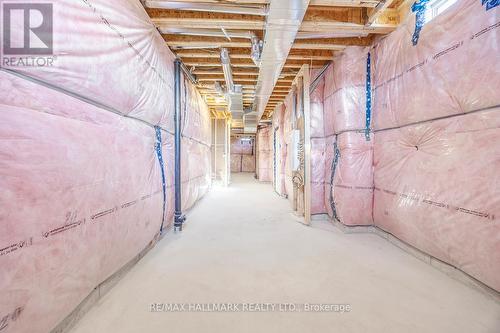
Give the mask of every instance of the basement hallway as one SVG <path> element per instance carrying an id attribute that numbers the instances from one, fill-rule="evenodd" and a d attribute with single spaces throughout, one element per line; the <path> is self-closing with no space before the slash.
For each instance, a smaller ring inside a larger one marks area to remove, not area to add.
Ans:
<path id="1" fill-rule="evenodd" d="M 291 214 L 289 202 L 275 194 L 269 184 L 255 181 L 252 174 L 235 174 L 230 187 L 216 187 L 187 214 L 188 219 L 182 234 L 170 232 L 76 323 L 73 333 L 115 332 L 381 332 L 495 332 L 500 324 L 500 305 L 490 298 L 410 255 L 384 239 L 374 234 L 346 234 L 324 222 L 315 221 L 312 228 L 297 222 Z M 179 303 L 189 305 L 219 303 L 276 303 L 275 311 L 249 312 L 152 312 L 152 303 L 168 304 Z M 350 306 L 350 312 L 311 312 L 297 311 L 305 304 L 345 304 Z M 278 306 L 289 303 L 297 304 L 296 311 L 280 311 Z"/>

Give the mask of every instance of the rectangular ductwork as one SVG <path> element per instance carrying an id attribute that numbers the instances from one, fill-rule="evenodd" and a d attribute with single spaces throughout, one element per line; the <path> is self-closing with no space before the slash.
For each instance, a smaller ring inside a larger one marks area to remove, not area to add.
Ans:
<path id="1" fill-rule="evenodd" d="M 220 57 L 221 62 L 224 75 L 224 77 L 226 84 L 226 89 L 228 93 L 230 93 L 234 91 L 234 85 L 232 76 L 232 72 L 228 50 L 225 48 L 221 48 Z"/>
<path id="2" fill-rule="evenodd" d="M 243 109 L 242 86 L 237 84 L 236 84 L 233 91 L 226 94 L 226 98 L 228 105 L 228 109 L 232 116 L 232 127 L 243 127 L 244 115 Z"/>
<path id="3" fill-rule="evenodd" d="M 243 127 L 243 105 L 242 86 L 238 84 L 234 84 L 231 67 L 230 59 L 228 50 L 226 48 L 222 48 L 220 53 L 220 57 L 224 75 L 226 87 L 226 98 L 228 106 L 228 110 L 232 116 L 232 127 Z"/>
<path id="4" fill-rule="evenodd" d="M 260 58 L 259 74 L 256 87 L 256 94 L 253 112 L 244 116 L 250 123 L 255 115 L 256 124 L 260 119 L 264 111 L 285 63 L 309 4 L 309 0 L 273 0 L 270 3 L 265 32 L 264 44 Z M 248 128 L 256 131 L 256 126 L 251 125 Z M 245 122 L 245 129 L 247 127 Z"/>
<path id="5" fill-rule="evenodd" d="M 243 117 L 244 131 L 244 133 L 256 133 L 258 121 L 256 112 L 253 112 L 246 114 Z"/>

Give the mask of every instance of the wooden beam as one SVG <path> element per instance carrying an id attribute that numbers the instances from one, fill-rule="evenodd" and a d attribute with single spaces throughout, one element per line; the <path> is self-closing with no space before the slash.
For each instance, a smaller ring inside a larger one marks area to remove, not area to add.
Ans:
<path id="1" fill-rule="evenodd" d="M 374 20 L 370 21 L 368 25 L 365 19 L 365 12 L 360 8 L 339 8 L 323 9 L 310 7 L 305 16 L 300 29 L 301 32 L 333 32 L 353 34 L 364 34 L 368 33 L 385 34 L 393 31 L 399 22 L 392 24 L 380 24 L 376 26 L 370 26 L 375 20 L 377 16 L 368 18 Z M 392 0 L 381 0 L 379 5 L 373 9 L 369 10 L 376 15 L 380 15 L 380 11 L 384 11 L 392 2 Z"/>
<path id="2" fill-rule="evenodd" d="M 372 44 L 373 39 L 372 35 L 368 37 L 359 37 L 337 38 L 315 39 L 311 39 L 296 41 L 292 47 L 294 49 L 319 50 L 330 50 L 339 51 L 343 50 L 347 46 L 368 46 Z"/>
<path id="3" fill-rule="evenodd" d="M 309 7 L 304 17 L 300 31 L 304 31 L 303 27 L 313 23 L 324 23 L 354 24 L 364 24 L 364 10 L 361 8 L 352 8 L 344 7 L 340 8 L 336 7 Z"/>
<path id="4" fill-rule="evenodd" d="M 297 49 L 290 51 L 289 56 L 299 59 L 306 58 L 317 58 L 319 59 L 328 58 L 330 59 L 335 53 L 327 50 L 307 50 Z M 176 51 L 177 55 L 185 57 L 199 57 L 220 58 L 220 51 L 216 49 L 190 49 L 188 50 L 180 50 Z M 229 47 L 228 49 L 229 55 L 233 58 L 245 58 L 250 57 L 250 48 L 242 47 L 244 48 L 233 48 Z M 167 41 L 171 41 L 170 38 L 172 36 L 164 35 L 164 37 Z M 202 38 L 199 42 L 203 42 L 207 41 L 207 38 Z M 218 40 L 218 42 L 222 42 L 225 40 L 223 39 Z M 210 42 L 214 41 L 213 39 L 209 39 Z M 321 41 L 321 39 L 317 39 L 315 40 Z M 172 38 L 176 38 L 174 35 Z"/>
<path id="5" fill-rule="evenodd" d="M 227 13 L 234 14 L 252 15 L 263 16 L 267 15 L 266 7 L 261 5 L 247 6 L 241 6 L 233 4 L 228 4 L 212 3 L 212 4 L 200 2 L 194 3 L 188 3 L 180 1 L 168 1 L 148 0 L 144 0 L 143 3 L 146 8 L 150 8 L 176 10 L 202 12 Z"/>
<path id="6" fill-rule="evenodd" d="M 202 59 L 194 59 L 192 60 L 188 60 L 184 61 L 184 65 L 191 67 L 221 67 L 221 63 L 213 61 L 211 62 L 206 61 L 202 61 Z M 284 68 L 300 69 L 304 63 L 311 63 L 306 59 L 303 61 L 298 61 L 294 60 L 293 62 L 289 62 L 285 63 Z M 252 62 L 239 62 L 237 63 L 232 61 L 230 65 L 234 68 L 247 68 L 258 67 Z M 325 63 L 313 63 L 313 67 L 321 67 Z"/>
<path id="7" fill-rule="evenodd" d="M 224 77 L 198 77 L 198 81 L 201 82 L 209 82 L 224 81 Z M 237 84 L 241 82 L 252 82 L 254 83 L 258 80 L 255 78 L 249 78 L 233 77 L 233 81 Z M 278 82 L 286 83 L 289 82 L 293 82 L 293 79 L 280 79 Z"/>
<path id="8" fill-rule="evenodd" d="M 225 41 L 217 42 L 211 42 L 189 41 L 167 41 L 167 45 L 174 49 L 188 49 L 195 48 L 197 49 L 202 48 L 211 49 L 224 47 L 228 48 L 229 47 L 251 47 L 250 41 L 229 41 Z"/>
<path id="9" fill-rule="evenodd" d="M 192 74 L 201 75 L 223 75 L 223 71 L 219 69 L 213 70 L 199 69 L 195 69 Z M 239 75 L 258 76 L 258 72 L 257 71 L 253 71 L 249 69 L 234 69 L 232 74 L 236 76 Z M 283 71 L 280 75 L 280 76 L 287 77 L 295 77 L 297 73 L 296 71 L 290 71 L 292 70 L 288 71 Z"/>
<path id="10" fill-rule="evenodd" d="M 317 21 L 304 21 L 301 26 L 300 31 L 321 32 L 329 32 L 333 31 L 347 33 L 366 33 L 385 34 L 389 33 L 395 29 L 398 25 L 386 25 L 370 26 L 368 27 L 363 24 L 328 21 L 321 22 Z"/>
<path id="11" fill-rule="evenodd" d="M 353 7 L 374 7 L 380 0 L 310 0 L 309 6 L 330 6 Z M 270 0 L 230 0 L 230 4 L 239 4 L 243 5 L 256 4 L 264 5 L 262 4 L 269 4 Z M 220 4 L 222 0 L 175 0 L 189 3 L 205 3 Z"/>
<path id="12" fill-rule="evenodd" d="M 401 19 L 400 13 L 401 12 L 396 9 L 388 8 L 381 12 L 377 17 L 374 22 L 370 23 L 370 27 L 375 28 L 385 27 L 389 27 L 393 28 L 398 26 Z"/>
<path id="13" fill-rule="evenodd" d="M 211 73 L 210 74 L 206 74 L 198 75 L 198 78 L 201 79 L 209 79 L 224 80 L 224 76 L 223 74 Z M 255 80 L 255 76 L 251 75 L 245 75 L 233 73 L 233 78 L 236 79 L 250 79 Z"/>
<path id="14" fill-rule="evenodd" d="M 377 6 L 370 10 L 369 10 L 368 14 L 368 18 L 366 24 L 367 26 L 371 26 L 379 17 L 393 2 L 393 0 L 381 0 Z"/>
<path id="15" fill-rule="evenodd" d="M 323 38 L 307 39 L 296 41 L 292 47 L 290 54 L 302 56 L 304 58 L 306 53 L 325 55 L 325 53 L 337 50 L 343 50 L 347 46 L 355 45 L 362 46 L 372 45 L 373 37 L 368 37 L 355 37 L 333 38 Z M 233 39 L 229 41 L 225 38 L 193 36 L 169 35 L 163 35 L 168 45 L 174 48 L 182 47 L 187 48 L 199 48 L 204 47 L 209 49 L 222 47 L 235 48 L 250 48 L 251 44 L 250 41 L 243 39 Z M 193 49 L 187 52 L 195 52 Z"/>
<path id="16" fill-rule="evenodd" d="M 220 54 L 211 53 L 195 52 L 193 49 L 188 51 L 180 51 L 176 52 L 179 57 L 184 58 L 196 57 L 213 58 L 220 58 Z M 289 54 L 287 59 L 294 60 L 310 59 L 313 60 L 331 60 L 333 57 L 333 53 L 328 50 L 327 51 L 331 55 L 301 55 Z M 233 53 L 230 53 L 230 59 L 250 59 L 250 54 L 241 53 L 237 54 Z"/>
<path id="17" fill-rule="evenodd" d="M 212 15 L 217 13 L 197 13 L 193 15 L 180 15 L 174 11 L 161 11 L 164 12 L 174 12 L 170 15 L 163 13 L 160 15 L 156 13 L 150 14 L 152 22 L 159 28 L 186 28 L 207 29 L 211 29 L 224 27 L 225 29 L 258 30 L 263 30 L 265 26 L 264 20 L 254 16 L 250 16 L 246 18 L 237 18 L 244 15 L 231 14 L 221 18 L 222 14 Z M 148 9 L 148 13 L 154 10 Z"/>
<path id="18" fill-rule="evenodd" d="M 246 4 L 244 5 L 253 4 L 268 4 L 270 0 L 229 0 L 225 2 L 229 2 L 233 4 Z M 222 0 L 174 0 L 176 1 L 180 1 L 188 3 L 207 3 L 220 4 Z M 314 1 L 316 0 L 311 0 Z"/>
<path id="19" fill-rule="evenodd" d="M 379 1 L 380 0 L 311 0 L 309 6 L 331 6 L 352 7 L 375 7 Z"/>

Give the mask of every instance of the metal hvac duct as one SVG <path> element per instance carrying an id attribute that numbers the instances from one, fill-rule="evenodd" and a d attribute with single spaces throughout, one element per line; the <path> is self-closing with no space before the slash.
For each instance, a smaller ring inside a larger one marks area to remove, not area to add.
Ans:
<path id="1" fill-rule="evenodd" d="M 245 126 L 254 133 L 257 127 L 253 125 L 253 114 L 257 120 L 260 120 L 287 58 L 303 19 L 305 13 L 309 4 L 309 0 L 272 0 L 270 3 L 266 25 L 264 44 L 262 51 L 258 78 L 256 88 L 256 95 L 254 103 L 254 112 L 244 116 L 252 126 Z"/>
<path id="2" fill-rule="evenodd" d="M 153 8 L 166 9 L 185 10 L 194 11 L 213 12 L 235 14 L 240 14 L 264 16 L 267 15 L 267 10 L 265 6 L 249 6 L 226 4 L 203 3 L 189 2 L 167 1 L 161 1 L 147 0 L 143 1 L 144 7 Z"/>
<path id="3" fill-rule="evenodd" d="M 232 123 L 234 127 L 243 127 L 244 114 L 243 107 L 243 103 L 242 86 L 237 84 L 234 85 L 234 90 L 226 94 L 226 98 L 228 105 L 228 109 L 231 114 L 232 118 Z"/>
<path id="4" fill-rule="evenodd" d="M 230 59 L 228 51 L 226 48 L 221 48 L 220 56 L 225 80 L 226 84 L 226 98 L 228 105 L 228 110 L 232 116 L 233 125 L 238 127 L 243 126 L 243 104 L 242 85 L 234 84 L 231 67 Z"/>
<path id="5" fill-rule="evenodd" d="M 257 36 L 253 35 L 251 38 L 251 58 L 258 68 L 260 65 L 261 59 L 261 55 L 263 43 L 261 40 L 259 40 Z"/>
<path id="6" fill-rule="evenodd" d="M 214 90 L 220 95 L 224 95 L 225 92 L 224 91 L 220 83 L 221 82 L 216 81 L 215 83 L 214 81 Z"/>
<path id="7" fill-rule="evenodd" d="M 257 129 L 258 121 L 258 116 L 256 112 L 252 112 L 243 116 L 243 122 L 244 132 L 245 134 L 256 133 Z"/>
<path id="8" fill-rule="evenodd" d="M 228 93 L 233 92 L 234 90 L 234 86 L 230 61 L 229 54 L 228 50 L 225 48 L 221 48 L 220 57 L 221 62 L 223 70 L 225 80 L 226 84 L 226 89 Z"/>

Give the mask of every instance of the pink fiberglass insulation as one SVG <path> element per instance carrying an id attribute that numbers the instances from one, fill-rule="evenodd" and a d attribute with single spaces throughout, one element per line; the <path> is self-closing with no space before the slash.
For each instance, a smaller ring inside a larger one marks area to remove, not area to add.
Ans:
<path id="1" fill-rule="evenodd" d="M 326 204 L 330 206 L 328 212 L 339 221 L 346 225 L 369 225 L 373 224 L 372 214 L 373 206 L 373 133 L 371 136 L 371 141 L 367 141 L 364 133 L 352 132 L 346 132 L 337 136 L 336 143 L 327 141 L 329 144 L 327 155 L 328 158 L 326 168 L 330 173 L 328 183 L 333 178 L 333 185 L 327 189 L 328 199 Z"/>
<path id="2" fill-rule="evenodd" d="M 333 211 L 334 205 L 332 205 L 333 201 L 333 181 L 334 175 L 333 171 L 337 166 L 334 161 L 336 142 L 336 136 L 333 135 L 325 138 L 325 145 L 324 158 L 325 162 L 324 173 L 324 203 L 327 214 L 331 217 L 333 217 Z"/>
<path id="3" fill-rule="evenodd" d="M 423 26 L 417 45 L 412 45 L 415 15 L 411 15 L 401 27 L 377 44 L 374 51 L 373 82 L 374 93 L 373 122 L 376 129 L 393 129 L 377 131 L 375 135 L 375 170 L 374 221 L 376 225 L 418 248 L 461 269 L 495 289 L 500 291 L 500 228 L 498 223 L 500 154 L 498 149 L 500 109 L 496 108 L 500 99 L 497 88 L 500 84 L 498 17 L 498 9 L 487 10 L 479 1 L 466 0 L 457 2 L 445 12 Z"/>
<path id="4" fill-rule="evenodd" d="M 325 204 L 328 214 L 346 225 L 372 225 L 373 177 L 373 133 L 368 141 L 362 131 L 366 125 L 366 81 L 368 48 L 358 47 L 347 47 L 339 56 L 335 57 L 332 64 L 325 74 L 324 99 L 324 132 L 327 137 L 325 144 L 326 149 L 324 169 L 325 181 Z M 333 185 L 331 181 L 333 175 Z"/>
<path id="5" fill-rule="evenodd" d="M 325 156 L 325 138 L 312 138 L 311 141 L 311 214 L 321 214 L 326 212 L 325 204 L 324 199 Z"/>
<path id="6" fill-rule="evenodd" d="M 373 84 L 374 96 L 373 117 L 374 129 L 391 128 L 421 121 L 459 114 L 500 105 L 500 95 L 497 90 L 500 85 L 500 41 L 498 25 L 499 17 L 498 7 L 487 10 L 481 1 L 471 0 L 458 1 L 444 12 L 423 26 L 416 46 L 412 46 L 412 35 L 415 29 L 415 15 L 410 15 L 404 24 L 377 44 L 373 53 Z"/>
<path id="7" fill-rule="evenodd" d="M 173 90 L 173 64 L 174 56 L 165 45 L 165 41 L 159 34 L 139 1 L 131 0 L 91 0 L 87 1 L 59 0 L 53 4 L 53 42 L 55 59 L 52 66 L 34 67 L 16 67 L 17 70 L 73 92 L 93 99 L 118 110 L 122 113 L 162 126 L 169 130 L 173 130 L 173 107 L 172 96 L 164 92 Z M 13 22 L 14 31 L 23 32 L 22 22 Z"/>
<path id="8" fill-rule="evenodd" d="M 47 332 L 70 312 L 93 288 L 128 261 L 148 244 L 158 232 L 162 219 L 162 195 L 161 176 L 155 151 L 155 130 L 137 121 L 120 117 L 69 97 L 1 72 L 2 86 L 9 85 L 20 89 L 2 90 L 0 97 L 0 154 L 1 174 L 0 211 L 1 229 L 0 236 L 2 269 L 0 273 L 0 312 L 5 315 L 21 308 L 21 314 L 16 320 L 8 323 L 7 332 Z M 164 135 L 164 156 L 171 154 L 173 140 Z M 28 91 L 34 105 L 22 95 L 20 91 Z M 171 158 L 166 158 L 166 170 L 172 170 Z M 167 216 L 171 216 L 172 206 L 169 201 Z M 173 173 L 167 172 L 169 184 Z"/>
<path id="9" fill-rule="evenodd" d="M 242 172 L 242 156 L 244 155 L 238 154 L 231 154 L 230 159 L 230 168 L 232 173 L 235 173 Z"/>
<path id="10" fill-rule="evenodd" d="M 324 95 L 324 132 L 326 136 L 340 133 L 349 130 L 359 130 L 365 128 L 366 108 L 366 65 L 369 48 L 351 46 L 347 48 L 338 56 L 333 59 L 333 63 L 327 70 L 325 74 Z"/>
<path id="11" fill-rule="evenodd" d="M 255 173 L 255 155 L 242 155 L 241 164 L 241 171 L 244 172 L 250 172 Z"/>
<path id="12" fill-rule="evenodd" d="M 272 135 L 273 133 L 272 126 L 267 126 L 258 129 L 257 134 L 257 156 L 258 160 L 257 167 L 258 168 L 257 173 L 259 181 L 272 181 L 273 175 L 273 149 L 272 145 L 273 143 L 273 139 Z"/>
<path id="13" fill-rule="evenodd" d="M 3 323 L 6 332 L 48 332 L 66 316 L 100 283 L 134 257 L 152 241 L 158 233 L 164 216 L 166 227 L 170 223 L 173 213 L 173 105 L 173 57 L 147 16 L 139 1 L 95 1 L 59 1 L 54 4 L 54 53 L 58 56 L 52 67 L 17 67 L 17 71 L 113 108 L 119 113 L 139 118 L 144 122 L 102 109 L 60 91 L 5 72 L 0 72 L 0 188 L 0 218 L 1 222 L 0 237 L 0 315 L 16 313 L 16 319 Z M 196 90 L 187 82 L 182 92 L 189 102 L 183 104 L 183 116 L 188 120 L 183 127 L 183 209 L 189 208 L 210 186 L 210 125 L 208 108 Z M 155 147 L 159 144 L 155 127 L 156 123 L 167 129 L 159 131 L 165 176 L 166 203 L 164 215 L 161 167 Z"/>
<path id="14" fill-rule="evenodd" d="M 375 186 L 374 219 L 376 225 L 414 246 L 465 271 L 495 289 L 500 291 L 500 225 L 497 220 L 500 215 L 500 147 L 498 143 L 500 139 L 500 108 L 424 123 L 376 133 L 375 146 Z"/>
<path id="15" fill-rule="evenodd" d="M 277 151 L 275 151 L 277 164 L 279 163 L 277 171 L 276 179 L 274 179 L 275 189 L 279 195 L 286 195 L 285 180 L 286 157 L 287 155 L 286 150 L 287 146 L 285 141 L 284 130 L 284 118 L 285 108 L 284 104 L 279 104 L 275 109 L 273 115 L 273 128 L 276 132 L 277 147 Z"/>
<path id="16" fill-rule="evenodd" d="M 283 122 L 283 126 L 284 142 L 285 146 L 284 150 L 286 155 L 285 158 L 285 191 L 288 195 L 288 198 L 291 203 L 293 202 L 293 184 L 292 180 L 293 174 L 291 161 L 292 161 L 291 157 L 293 153 L 292 148 L 292 139 L 291 139 L 293 127 L 292 121 L 293 117 L 293 93 L 289 92 L 285 99 L 284 104 Z"/>
<path id="17" fill-rule="evenodd" d="M 325 200 L 324 202 L 325 164 L 325 148 L 323 111 L 323 101 L 324 79 L 321 79 L 315 89 L 310 93 L 310 103 L 311 125 L 310 133 L 311 137 L 311 214 L 319 214 L 326 213 Z"/>
<path id="18" fill-rule="evenodd" d="M 255 165 L 254 144 L 254 140 L 242 140 L 241 138 L 231 137 L 231 172 L 255 172 Z"/>
<path id="19" fill-rule="evenodd" d="M 250 172 L 255 173 L 255 155 L 241 154 L 231 154 L 231 172 L 233 173 L 246 172 Z"/>
<path id="20" fill-rule="evenodd" d="M 211 147 L 210 145 L 211 135 L 210 112 L 207 105 L 197 90 L 187 79 L 183 79 L 182 92 L 182 125 L 181 129 L 182 135 L 182 151 L 181 156 L 182 174 L 182 205 L 183 209 L 188 209 L 202 196 L 207 192 L 211 184 L 210 170 L 211 160 Z"/>
<path id="21" fill-rule="evenodd" d="M 311 123 L 310 134 L 311 138 L 321 138 L 325 137 L 324 114 L 324 89 L 325 81 L 323 77 L 319 82 L 315 88 L 310 94 L 310 107 Z"/>
<path id="22" fill-rule="evenodd" d="M 251 140 L 243 140 L 239 138 L 233 137 L 231 137 L 231 146 L 230 148 L 231 154 L 238 154 L 243 155 L 241 154 L 253 155 L 254 151 L 253 142 L 255 141 Z"/>

